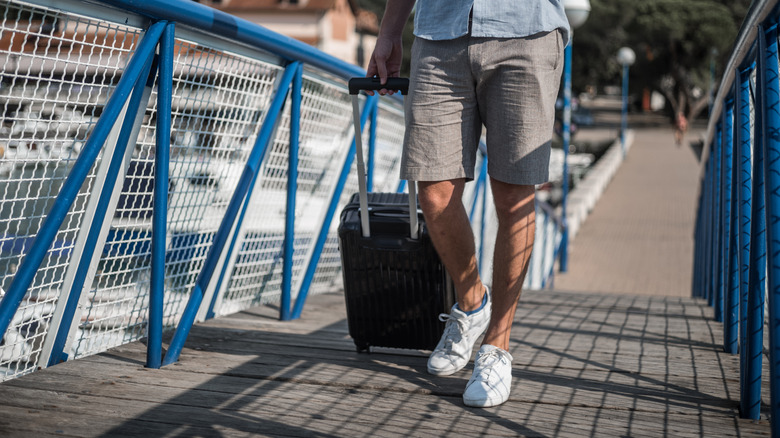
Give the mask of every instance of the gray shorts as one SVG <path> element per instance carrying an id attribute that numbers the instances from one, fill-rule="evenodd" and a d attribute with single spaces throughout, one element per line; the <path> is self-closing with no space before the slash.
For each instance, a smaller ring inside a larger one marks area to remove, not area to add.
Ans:
<path id="1" fill-rule="evenodd" d="M 477 151 L 483 124 L 486 129 L 489 175 L 502 182 L 524 185 L 540 184 L 547 181 L 550 151 L 554 120 L 554 105 L 559 87 L 562 68 L 564 44 L 560 30 L 522 38 L 481 38 L 466 36 L 452 40 L 434 41 L 416 38 L 412 48 L 411 80 L 409 93 L 405 100 L 406 125 L 401 170 L 401 179 L 421 181 L 440 181 L 460 178 L 473 179 Z"/>

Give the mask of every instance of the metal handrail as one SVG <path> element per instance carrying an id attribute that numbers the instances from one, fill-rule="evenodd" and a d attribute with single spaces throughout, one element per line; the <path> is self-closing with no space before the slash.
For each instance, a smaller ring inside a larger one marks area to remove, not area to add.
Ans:
<path id="1" fill-rule="evenodd" d="M 189 0 L 96 0 L 100 3 L 113 6 L 123 10 L 133 12 L 153 20 L 166 20 L 223 38 L 228 39 L 232 43 L 242 43 L 277 55 L 288 61 L 297 61 L 312 67 L 332 74 L 343 79 L 358 76 L 364 76 L 366 72 L 362 68 L 329 55 L 311 46 L 284 35 L 269 30 L 261 26 L 243 19 Z"/>
<path id="2" fill-rule="evenodd" d="M 780 135 L 780 91 L 778 53 L 778 22 L 780 18 L 780 3 L 776 0 L 755 0 L 751 6 L 726 67 L 712 109 L 705 138 L 695 233 L 693 295 L 706 300 L 714 309 L 715 320 L 723 322 L 723 347 L 726 352 L 740 355 L 740 415 L 744 418 L 759 419 L 761 411 L 761 391 L 765 317 L 769 332 L 769 383 L 772 436 L 780 435 L 780 387 L 780 302 L 780 166 Z M 765 299 L 769 306 L 765 316 Z"/>

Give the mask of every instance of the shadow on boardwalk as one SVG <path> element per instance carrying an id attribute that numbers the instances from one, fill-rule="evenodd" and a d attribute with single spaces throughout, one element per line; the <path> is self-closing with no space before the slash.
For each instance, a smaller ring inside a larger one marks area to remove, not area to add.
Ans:
<path id="1" fill-rule="evenodd" d="M 337 294 L 313 296 L 301 321 L 277 322 L 272 308 L 262 307 L 195 326 L 179 363 L 157 371 L 143 368 L 145 347 L 138 342 L 96 356 L 59 365 L 0 385 L 0 433 L 4 436 L 334 436 L 736 436 L 762 435 L 768 431 L 768 424 L 737 420 L 738 358 L 721 352 L 719 324 L 712 322 L 709 309 L 690 299 L 573 294 L 552 292 L 527 292 L 521 301 L 513 333 L 513 391 L 510 401 L 496 408 L 475 409 L 462 406 L 461 393 L 470 374 L 468 369 L 449 377 L 433 377 L 425 372 L 426 356 L 417 352 L 384 350 L 358 355 L 347 334 L 343 297 Z"/>

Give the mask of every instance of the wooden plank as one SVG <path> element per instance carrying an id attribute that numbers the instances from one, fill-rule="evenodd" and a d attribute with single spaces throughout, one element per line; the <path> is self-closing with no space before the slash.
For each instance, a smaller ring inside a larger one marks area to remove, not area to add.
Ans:
<path id="1" fill-rule="evenodd" d="M 12 436 L 59 434 L 78 436 L 154 435 L 241 436 L 263 434 L 299 436 L 389 435 L 604 436 L 758 436 L 768 431 L 767 423 L 737 420 L 738 359 L 719 351 L 716 340 L 721 334 L 697 302 L 611 296 L 585 296 L 567 301 L 567 294 L 525 294 L 532 299 L 518 315 L 513 332 L 513 391 L 509 402 L 493 409 L 470 409 L 462 405 L 461 394 L 470 373 L 470 368 L 447 378 L 431 376 L 425 371 L 426 353 L 386 351 L 375 354 L 357 354 L 348 336 L 341 296 L 313 296 L 308 309 L 327 309 L 308 319 L 282 323 L 273 319 L 273 309 L 259 308 L 195 326 L 178 363 L 160 370 L 144 369 L 146 349 L 141 343 L 128 344 L 105 353 L 62 364 L 0 385 L 0 433 Z M 664 308 L 676 313 L 664 316 Z"/>
<path id="2" fill-rule="evenodd" d="M 50 369 L 45 376 L 8 382 L 7 385 L 43 389 L 53 387 L 60 381 L 74 381 L 73 388 L 60 389 L 67 392 L 110 395 L 122 383 L 145 387 L 194 388 L 227 392 L 240 392 L 247 386 L 261 380 L 274 381 L 292 385 L 318 385 L 336 388 L 368 389 L 404 393 L 429 394 L 459 397 L 469 376 L 467 372 L 446 378 L 433 378 L 419 370 L 399 372 L 396 368 L 370 372 L 358 366 L 316 366 L 282 367 L 249 363 L 233 363 L 211 373 L 196 372 L 180 367 L 158 371 L 135 367 L 126 369 L 125 374 L 116 379 L 117 367 L 113 362 L 91 366 L 91 378 L 85 382 L 79 368 L 61 366 Z M 715 379 L 700 381 L 697 389 L 689 388 L 687 379 L 668 379 L 664 381 L 654 381 L 635 376 L 611 373 L 600 375 L 606 379 L 597 379 L 592 375 L 571 372 L 567 373 L 538 370 L 532 373 L 514 371 L 514 387 L 512 399 L 520 402 L 563 403 L 571 405 L 620 409 L 633 403 L 635 409 L 660 412 L 700 413 L 706 411 L 718 411 L 725 415 L 734 413 L 736 406 L 733 401 L 717 397 L 723 392 L 723 383 Z M 736 390 L 736 383 L 731 383 L 732 390 Z M 84 381 L 76 386 L 78 380 Z"/>
<path id="3" fill-rule="evenodd" d="M 145 392 L 171 397 L 161 401 L 142 401 L 87 395 L 74 398 L 59 392 L 17 388 L 5 390 L 10 406 L 27 410 L 37 423 L 48 424 L 41 413 L 50 412 L 61 418 L 82 418 L 81 422 L 63 422 L 72 428 L 66 433 L 93 436 L 94 431 L 107 436 L 125 436 L 138 432 L 139 422 L 147 429 L 143 432 L 159 435 L 179 433 L 183 430 L 212 428 L 217 425 L 236 432 L 306 435 L 314 432 L 342 436 L 358 434 L 439 434 L 450 432 L 465 435 L 549 435 L 561 430 L 575 431 L 597 430 L 607 435 L 616 432 L 650 433 L 658 430 L 657 414 L 628 410 L 597 410 L 574 406 L 549 405 L 537 403 L 527 404 L 511 401 L 497 408 L 485 409 L 465 408 L 458 399 L 374 391 L 355 391 L 332 393 L 333 388 L 306 388 L 290 399 L 288 389 L 267 383 L 231 397 L 217 393 L 205 394 L 189 391 L 182 394 L 159 394 L 159 390 Z M 719 436 L 737 436 L 733 419 L 720 415 L 682 415 L 665 412 L 664 416 L 676 432 L 696 434 L 708 429 L 719 430 Z M 743 436 L 753 428 L 747 425 L 740 432 Z M 47 422 L 51 426 L 64 427 L 59 423 Z"/>

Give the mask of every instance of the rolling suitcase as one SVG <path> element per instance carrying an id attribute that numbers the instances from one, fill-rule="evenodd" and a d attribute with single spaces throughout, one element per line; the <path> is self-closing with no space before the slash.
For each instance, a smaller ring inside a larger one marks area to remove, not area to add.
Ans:
<path id="1" fill-rule="evenodd" d="M 432 244 L 416 201 L 415 183 L 409 182 L 409 195 L 401 193 L 366 193 L 365 173 L 360 135 L 358 92 L 362 89 L 394 88 L 406 94 L 408 79 L 397 79 L 380 88 L 377 78 L 359 78 L 350 80 L 350 92 L 353 96 L 353 109 L 355 117 L 357 160 L 360 192 L 354 195 L 342 211 L 338 231 L 349 331 L 358 351 L 368 351 L 370 346 L 430 350 L 436 347 L 445 325 L 437 317 L 442 313 L 448 313 L 455 301 L 454 287 Z"/>

